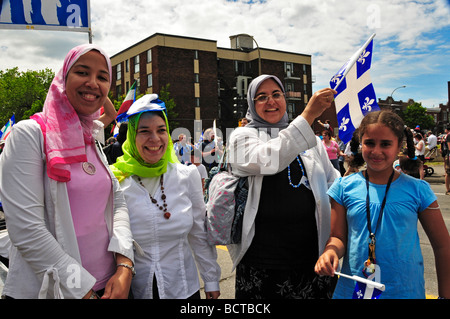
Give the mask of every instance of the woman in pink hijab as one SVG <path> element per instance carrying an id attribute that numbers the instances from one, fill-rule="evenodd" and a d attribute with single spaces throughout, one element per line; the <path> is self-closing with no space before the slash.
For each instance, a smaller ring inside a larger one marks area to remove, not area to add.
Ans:
<path id="1" fill-rule="evenodd" d="M 2 295 L 12 298 L 100 298 L 127 298 L 133 273 L 133 244 L 126 205 L 117 180 L 111 172 L 100 146 L 94 139 L 95 132 L 103 128 L 99 121 L 100 109 L 106 102 L 111 83 L 111 66 L 109 58 L 100 48 L 92 45 L 82 45 L 72 49 L 65 58 L 63 67 L 56 75 L 50 87 L 42 112 L 16 124 L 8 138 L 0 160 L 0 194 L 7 222 L 7 227 L 12 245 L 9 272 Z"/>

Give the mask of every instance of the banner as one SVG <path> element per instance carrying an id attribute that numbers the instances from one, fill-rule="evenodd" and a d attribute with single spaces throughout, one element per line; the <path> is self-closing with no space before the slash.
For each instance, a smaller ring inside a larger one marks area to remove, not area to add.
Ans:
<path id="1" fill-rule="evenodd" d="M 65 31 L 90 32 L 90 0 L 0 0 L 0 29 L 20 29 L 53 30 Z"/>

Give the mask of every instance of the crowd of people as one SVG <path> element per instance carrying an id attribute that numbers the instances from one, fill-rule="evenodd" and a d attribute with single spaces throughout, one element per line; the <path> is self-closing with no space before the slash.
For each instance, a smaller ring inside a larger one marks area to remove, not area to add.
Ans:
<path id="1" fill-rule="evenodd" d="M 417 230 L 417 220 L 421 222 L 434 249 L 440 297 L 450 298 L 450 275 L 447 270 L 450 259 L 450 240 L 436 197 L 427 183 L 394 169 L 394 163 L 406 137 L 407 142 L 406 161 L 416 161 L 414 144 L 400 117 L 388 111 L 371 112 L 364 118 L 347 150 L 326 124 L 320 139 L 310 127 L 332 103 L 336 91 L 327 87 L 314 93 L 301 115 L 289 123 L 286 109 L 285 90 L 281 81 L 274 75 L 260 75 L 249 84 L 247 98 L 249 112 L 230 136 L 225 147 L 211 129 L 205 130 L 201 144 L 195 146 L 181 134 L 175 142 L 171 138 L 165 105 L 156 94 L 148 94 L 135 101 L 127 112 L 127 123 L 107 152 L 95 139 L 96 133 L 115 118 L 115 111 L 107 97 L 111 83 L 111 65 L 108 56 L 96 45 L 85 45 L 72 48 L 52 83 L 42 111 L 14 126 L 1 157 L 0 193 L 11 243 L 8 274 L 2 298 L 75 298 L 200 299 L 199 275 L 203 280 L 206 300 L 219 298 L 221 269 L 217 261 L 216 247 L 207 243 L 205 187 L 208 172 L 222 160 L 227 152 L 234 155 L 226 159 L 234 175 L 248 179 L 248 196 L 245 208 L 240 242 L 227 246 L 236 274 L 236 299 L 273 298 L 352 298 L 354 281 L 334 276 L 343 257 L 342 273 L 360 276 L 374 270 L 386 286 L 384 298 L 425 298 L 423 263 Z M 344 170 L 344 159 L 348 157 L 349 170 Z M 106 113 L 101 118 L 99 110 L 103 105 Z"/>

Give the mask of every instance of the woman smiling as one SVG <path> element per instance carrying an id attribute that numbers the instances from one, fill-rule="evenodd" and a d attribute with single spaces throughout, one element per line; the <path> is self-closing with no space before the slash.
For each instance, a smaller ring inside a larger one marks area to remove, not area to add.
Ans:
<path id="1" fill-rule="evenodd" d="M 132 283 L 133 296 L 138 299 L 175 299 L 200 298 L 198 270 L 205 284 L 206 299 L 217 298 L 220 294 L 219 288 L 220 268 L 216 261 L 217 253 L 214 247 L 207 244 L 204 224 L 205 212 L 201 179 L 196 166 L 184 166 L 178 162 L 169 133 L 165 104 L 154 93 L 142 97 L 131 106 L 128 112 L 128 126 L 127 139 L 123 145 L 124 156 L 118 158 L 112 169 L 122 186 L 130 215 L 131 227 L 134 238 L 145 253 L 135 257 L 137 273 Z"/>

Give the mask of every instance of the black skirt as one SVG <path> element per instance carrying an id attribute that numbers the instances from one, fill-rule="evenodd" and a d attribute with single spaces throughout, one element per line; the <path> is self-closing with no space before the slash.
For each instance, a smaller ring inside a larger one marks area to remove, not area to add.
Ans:
<path id="1" fill-rule="evenodd" d="M 337 282 L 337 277 L 320 276 L 316 274 L 313 269 L 282 269 L 266 269 L 240 263 L 237 267 L 236 272 L 235 299 L 331 299 L 335 287 Z"/>

